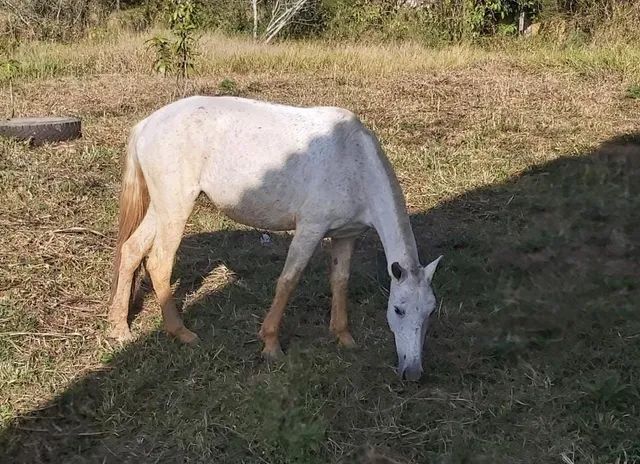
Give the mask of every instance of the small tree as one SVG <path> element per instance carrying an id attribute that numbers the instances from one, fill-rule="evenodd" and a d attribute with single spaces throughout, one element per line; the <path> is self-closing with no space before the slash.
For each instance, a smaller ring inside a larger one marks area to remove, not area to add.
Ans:
<path id="1" fill-rule="evenodd" d="M 160 36 L 155 36 L 147 41 L 148 47 L 155 52 L 155 58 L 153 64 L 153 70 L 164 75 L 175 73 L 177 87 L 183 82 L 183 94 L 186 87 L 186 81 L 194 67 L 198 39 L 195 34 L 197 27 L 197 13 L 195 4 L 193 0 L 172 0 L 173 7 L 169 19 L 169 27 L 174 37 L 170 39 Z"/>
<path id="2" fill-rule="evenodd" d="M 189 71 L 193 69 L 197 42 L 194 33 L 197 28 L 195 6 L 193 0 L 174 0 L 175 8 L 170 19 L 170 29 L 176 37 L 174 44 L 174 50 L 177 61 L 177 78 L 184 80 L 188 78 Z"/>

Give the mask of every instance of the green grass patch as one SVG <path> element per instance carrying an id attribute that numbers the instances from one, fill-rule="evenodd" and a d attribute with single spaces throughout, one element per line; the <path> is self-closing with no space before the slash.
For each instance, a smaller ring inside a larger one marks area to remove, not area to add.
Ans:
<path id="1" fill-rule="evenodd" d="M 636 99 L 640 99 L 640 85 L 638 84 L 631 84 L 627 89 L 627 90 L 626 94 L 628 98 Z"/>

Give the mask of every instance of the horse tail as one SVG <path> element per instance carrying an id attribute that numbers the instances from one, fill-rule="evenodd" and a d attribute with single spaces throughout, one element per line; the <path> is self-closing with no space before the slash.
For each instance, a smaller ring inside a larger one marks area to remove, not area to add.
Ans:
<path id="1" fill-rule="evenodd" d="M 117 240 L 114 259 L 110 303 L 113 299 L 118 285 L 119 271 L 123 245 L 135 231 L 142 221 L 149 207 L 150 199 L 146 182 L 138 160 L 136 145 L 137 141 L 137 128 L 133 128 L 129 138 L 128 146 L 123 165 L 122 182 L 119 204 L 119 220 Z"/>

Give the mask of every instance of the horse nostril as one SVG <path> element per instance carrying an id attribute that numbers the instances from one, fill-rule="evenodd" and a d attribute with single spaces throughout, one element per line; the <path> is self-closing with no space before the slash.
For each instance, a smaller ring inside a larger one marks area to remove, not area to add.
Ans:
<path id="1" fill-rule="evenodd" d="M 413 381 L 418 381 L 420 378 L 422 374 L 422 369 L 420 368 L 415 369 L 410 367 L 402 371 L 402 380 Z"/>

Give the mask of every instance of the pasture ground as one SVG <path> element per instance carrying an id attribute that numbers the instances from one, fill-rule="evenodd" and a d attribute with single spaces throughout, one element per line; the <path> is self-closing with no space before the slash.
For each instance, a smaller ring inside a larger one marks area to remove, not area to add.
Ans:
<path id="1" fill-rule="evenodd" d="M 174 81 L 150 74 L 142 37 L 94 37 L 75 45 L 30 44 L 16 51 L 23 71 L 14 84 L 19 115 L 72 114 L 83 117 L 84 139 L 35 149 L 10 141 L 0 142 L 0 462 L 131 463 L 172 462 L 625 463 L 640 462 L 640 136 L 640 101 L 633 91 L 640 81 L 640 53 L 632 47 L 561 49 L 526 42 L 489 47 L 453 46 L 433 51 L 416 46 L 338 46 L 303 43 L 260 47 L 238 40 L 206 36 L 199 74 L 188 83 L 187 94 L 233 94 L 299 105 L 339 105 L 353 110 L 379 135 L 404 188 L 423 262 L 445 254 L 434 284 L 440 303 L 428 343 L 423 380 L 405 384 L 394 377 L 394 342 L 385 322 L 385 265 L 380 245 L 373 231 L 361 239 L 356 253 L 350 291 L 352 332 L 360 348 L 350 352 L 339 349 L 328 332 L 329 302 L 326 253 L 319 249 L 285 317 L 282 333 L 286 355 L 282 363 L 267 365 L 260 358 L 256 334 L 284 259 L 289 236 L 274 233 L 272 247 L 260 245 L 260 232 L 233 224 L 200 200 L 190 221 L 174 272 L 176 292 L 184 304 L 186 322 L 203 338 L 199 347 L 182 347 L 163 334 L 156 299 L 147 297 L 132 325 L 136 340 L 122 347 L 105 339 L 105 321 L 117 211 L 120 159 L 130 125 L 176 97 Z M 0 109 L 9 112 L 6 85 Z"/>

